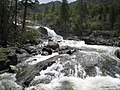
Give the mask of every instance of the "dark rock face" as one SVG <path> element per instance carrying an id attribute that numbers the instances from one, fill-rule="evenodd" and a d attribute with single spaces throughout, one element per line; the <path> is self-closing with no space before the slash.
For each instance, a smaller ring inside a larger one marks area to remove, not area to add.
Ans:
<path id="1" fill-rule="evenodd" d="M 33 80 L 36 75 L 39 75 L 39 73 L 41 70 L 45 70 L 46 68 L 50 66 L 54 63 L 55 63 L 55 62 L 57 58 L 57 56 L 52 58 L 51 58 L 47 60 L 43 61 L 31 66 L 29 65 L 27 66 L 23 66 L 21 71 L 17 73 L 16 78 L 17 78 L 17 82 L 21 85 L 26 86 L 28 86 L 32 80 Z"/>
<path id="2" fill-rule="evenodd" d="M 72 48 L 67 46 L 63 46 L 59 48 L 58 53 L 61 54 L 67 54 L 71 55 L 78 50 L 74 49 L 76 48 Z"/>
<path id="3" fill-rule="evenodd" d="M 27 53 L 27 51 L 23 49 L 19 48 L 17 48 L 16 51 L 17 54 L 22 54 Z"/>
<path id="4" fill-rule="evenodd" d="M 9 67 L 9 72 L 12 73 L 17 73 L 19 69 L 18 68 L 18 67 L 11 65 Z"/>
<path id="5" fill-rule="evenodd" d="M 42 50 L 42 54 L 40 55 L 51 55 L 53 51 L 52 50 L 51 48 L 45 48 L 45 46 Z"/>
<path id="6" fill-rule="evenodd" d="M 7 69 L 8 67 L 9 69 L 10 61 L 0 61 L 0 71 L 3 70 Z"/>
<path id="7" fill-rule="evenodd" d="M 17 65 L 18 61 L 17 56 L 15 53 L 12 53 L 7 56 L 7 57 L 10 61 L 10 65 Z"/>
<path id="8" fill-rule="evenodd" d="M 53 41 L 49 41 L 47 47 L 52 49 L 55 50 L 59 48 L 59 44 L 57 42 Z"/>
<path id="9" fill-rule="evenodd" d="M 120 59 L 120 50 L 116 50 L 115 53 L 116 57 Z"/>
<path id="10" fill-rule="evenodd" d="M 36 55 L 41 53 L 41 48 L 37 48 L 34 44 L 34 46 L 29 45 L 25 45 L 21 48 L 25 50 L 26 50 L 28 54 L 32 55 Z"/>
<path id="11" fill-rule="evenodd" d="M 7 57 L 7 60 L 0 61 L 0 72 L 2 70 L 9 69 L 10 65 L 17 65 L 18 61 L 17 56 L 15 53 L 11 53 L 13 54 L 9 54 Z"/>
<path id="12" fill-rule="evenodd" d="M 68 37 L 67 40 L 74 40 L 79 41 L 80 40 L 78 36 L 71 36 L 73 37 Z"/>
<path id="13" fill-rule="evenodd" d="M 120 37 L 112 36 L 110 35 L 110 31 L 105 31 L 95 30 L 97 31 L 92 31 L 90 35 L 89 33 L 89 36 L 81 36 L 81 39 L 85 41 L 87 45 L 88 44 L 92 44 L 93 46 L 93 44 L 102 45 L 115 46 L 116 46 L 120 47 Z"/>

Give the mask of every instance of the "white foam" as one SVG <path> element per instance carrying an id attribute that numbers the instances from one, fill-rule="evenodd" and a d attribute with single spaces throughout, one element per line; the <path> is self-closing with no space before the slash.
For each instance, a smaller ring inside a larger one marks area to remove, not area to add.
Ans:
<path id="1" fill-rule="evenodd" d="M 71 47 L 80 48 L 85 45 L 85 42 L 84 41 L 80 41 L 70 40 L 63 40 L 63 41 L 59 43 L 61 47 L 63 46 L 67 46 Z"/>
<path id="2" fill-rule="evenodd" d="M 65 88 L 69 86 L 75 90 L 120 90 L 120 79 L 116 78 L 114 78 L 107 76 L 102 77 L 104 76 L 97 76 L 95 77 L 88 77 L 84 79 L 79 78 L 75 77 L 64 77 L 59 79 L 55 79 L 50 82 L 52 83 L 46 84 L 38 84 L 38 85 L 27 88 L 25 89 L 28 90 L 32 90 L 34 88 L 36 90 L 57 90 L 58 87 L 59 89 L 60 90 L 67 90 L 63 88 Z"/>
<path id="3" fill-rule="evenodd" d="M 49 36 L 53 38 L 54 40 L 59 41 L 63 40 L 63 37 L 59 35 L 56 34 L 54 30 L 49 29 L 48 27 L 43 27 L 47 30 L 48 36 Z"/>
<path id="4" fill-rule="evenodd" d="M 98 76 L 102 75 L 102 72 L 98 66 L 95 66 L 96 71 L 97 75 Z"/>
<path id="5" fill-rule="evenodd" d="M 46 56 L 38 55 L 28 58 L 25 62 L 26 63 L 30 64 L 28 65 L 33 65 L 45 60 L 46 60 L 53 57 L 58 55 L 58 53 L 54 53 L 51 55 Z"/>
<path id="6" fill-rule="evenodd" d="M 23 90 L 22 86 L 18 85 L 17 84 L 15 81 L 16 80 L 15 75 L 16 74 L 5 73 L 3 74 L 1 74 L 0 77 L 0 90 Z"/>

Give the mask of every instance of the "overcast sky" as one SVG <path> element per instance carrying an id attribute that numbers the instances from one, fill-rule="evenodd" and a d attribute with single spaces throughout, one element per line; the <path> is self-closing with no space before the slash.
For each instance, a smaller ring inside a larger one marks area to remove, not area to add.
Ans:
<path id="1" fill-rule="evenodd" d="M 61 0 L 39 0 L 40 3 L 47 3 L 53 1 L 63 1 Z M 72 2 L 76 0 L 68 0 L 68 2 Z"/>

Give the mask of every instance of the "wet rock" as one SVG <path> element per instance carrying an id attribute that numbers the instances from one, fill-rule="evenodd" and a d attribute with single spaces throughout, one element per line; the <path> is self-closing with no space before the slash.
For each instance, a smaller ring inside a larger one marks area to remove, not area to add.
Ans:
<path id="1" fill-rule="evenodd" d="M 41 53 L 41 48 L 40 48 L 36 46 L 26 45 L 25 44 L 22 48 L 26 50 L 30 55 L 37 55 Z"/>
<path id="2" fill-rule="evenodd" d="M 120 50 L 116 50 L 115 53 L 116 57 L 120 59 Z"/>
<path id="3" fill-rule="evenodd" d="M 72 55 L 75 51 L 76 53 L 77 49 L 69 47 L 70 46 L 63 46 L 59 48 L 58 53 L 61 54 L 67 54 Z"/>
<path id="4" fill-rule="evenodd" d="M 27 51 L 23 49 L 19 48 L 17 48 L 16 51 L 17 54 L 22 54 L 27 53 Z"/>
<path id="5" fill-rule="evenodd" d="M 52 49 L 55 50 L 59 48 L 59 44 L 55 41 L 48 41 L 48 43 L 47 47 Z"/>
<path id="6" fill-rule="evenodd" d="M 46 56 L 50 54 L 46 51 L 44 51 L 40 54 L 44 56 Z"/>
<path id="7" fill-rule="evenodd" d="M 71 55 L 77 50 L 68 50 L 66 53 L 70 55 Z"/>
<path id="8" fill-rule="evenodd" d="M 17 72 L 16 79 L 17 77 L 17 82 L 21 85 L 25 86 L 29 86 L 30 82 L 34 79 L 35 76 L 39 75 L 39 73 L 41 70 L 45 70 L 46 68 L 50 66 L 54 63 L 55 63 L 56 59 L 57 61 L 57 56 L 54 57 L 44 61 L 42 61 L 34 65 L 31 66 L 29 65 L 21 68 L 23 69 L 18 73 Z"/>
<path id="9" fill-rule="evenodd" d="M 79 41 L 80 40 L 78 36 L 71 36 L 73 37 L 68 37 L 67 40 L 74 40 Z"/>
<path id="10" fill-rule="evenodd" d="M 40 55 L 51 55 L 53 51 L 52 50 L 51 48 L 45 48 L 45 46 L 42 50 L 42 54 Z"/>
<path id="11" fill-rule="evenodd" d="M 8 67 L 9 69 L 10 61 L 2 60 L 4 61 L 0 61 L 0 71 L 3 70 L 7 69 Z"/>
<path id="12" fill-rule="evenodd" d="M 11 52 L 7 57 L 8 60 L 10 60 L 10 65 L 17 65 L 18 61 L 17 56 L 14 52 Z"/>
<path id="13" fill-rule="evenodd" d="M 36 49 L 35 51 L 36 48 L 33 46 L 26 46 L 22 48 L 25 49 L 29 54 L 36 53 Z"/>
<path id="14" fill-rule="evenodd" d="M 10 64 L 9 71 L 11 73 L 17 73 L 19 71 L 18 67 L 11 65 Z"/>

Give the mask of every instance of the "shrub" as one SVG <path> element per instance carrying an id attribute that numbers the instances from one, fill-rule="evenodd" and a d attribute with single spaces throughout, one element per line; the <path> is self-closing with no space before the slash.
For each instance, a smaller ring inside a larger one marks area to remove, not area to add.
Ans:
<path id="1" fill-rule="evenodd" d="M 39 31 L 35 29 L 27 28 L 28 29 L 24 31 L 22 37 L 23 35 L 22 39 L 23 38 L 22 42 L 23 40 L 23 43 L 28 42 L 33 42 L 37 40 L 40 36 L 39 35 Z"/>

